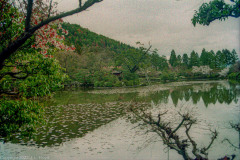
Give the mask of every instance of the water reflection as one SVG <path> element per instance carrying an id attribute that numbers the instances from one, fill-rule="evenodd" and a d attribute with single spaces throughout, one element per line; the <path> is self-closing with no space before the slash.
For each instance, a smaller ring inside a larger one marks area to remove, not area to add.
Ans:
<path id="1" fill-rule="evenodd" d="M 201 84 L 189 86 L 177 87 L 173 90 L 169 90 L 161 91 L 148 95 L 153 98 L 152 99 L 155 105 L 156 104 L 163 103 L 167 104 L 171 99 L 175 106 L 177 106 L 179 101 L 181 101 L 185 100 L 186 102 L 190 101 L 194 104 L 196 104 L 200 102 L 200 100 L 203 100 L 205 107 L 208 107 L 210 103 L 211 104 L 215 104 L 218 102 L 221 104 L 226 103 L 224 104 L 229 104 L 233 102 L 237 104 L 240 93 L 239 90 L 236 85 L 232 85 L 226 86 L 216 83 L 212 83 L 214 84 Z"/>
<path id="2" fill-rule="evenodd" d="M 233 84 L 224 81 L 222 82 L 199 82 L 194 84 L 188 83 L 177 83 L 145 87 L 138 88 L 116 89 L 95 90 L 87 91 L 69 91 L 59 92 L 49 101 L 45 103 L 50 105 L 46 109 L 46 123 L 39 128 L 32 139 L 24 138 L 20 138 L 17 134 L 12 136 L 11 143 L 35 146 L 40 147 L 48 147 L 61 146 L 69 141 L 72 141 L 78 138 L 85 137 L 90 134 L 92 134 L 101 127 L 113 122 L 118 121 L 119 117 L 126 118 L 126 109 L 133 101 L 137 106 L 138 108 L 160 106 L 163 104 L 167 107 L 173 104 L 176 107 L 183 103 L 187 103 L 191 106 L 197 105 L 204 114 L 204 119 L 208 119 L 215 124 L 222 126 L 222 121 L 216 121 L 217 116 L 228 118 L 227 122 L 231 120 L 231 115 L 237 109 L 232 109 L 238 105 L 240 94 L 239 85 Z M 118 129 L 124 128 L 123 123 L 116 125 L 115 129 L 120 128 Z M 103 132 L 108 132 L 112 129 L 110 127 Z M 217 110 L 219 114 L 214 115 Z M 238 118 L 235 122 L 239 122 Z M 105 137 L 107 142 L 108 137 Z"/>
<path id="3" fill-rule="evenodd" d="M 110 102 L 102 104 L 91 103 L 83 104 L 73 104 L 53 106 L 46 108 L 46 120 L 45 125 L 37 129 L 37 133 L 33 133 L 33 137 L 30 141 L 28 137 L 22 139 L 22 138 L 17 135 L 13 136 L 11 142 L 14 143 L 20 143 L 23 145 L 34 145 L 39 147 L 52 146 L 58 146 L 64 142 L 68 141 L 72 139 L 85 136 L 88 133 L 96 129 L 101 126 L 106 124 L 122 116 L 125 112 L 124 110 L 129 106 L 129 102 Z M 143 107 L 149 105 L 147 103 L 137 103 L 138 108 Z"/>

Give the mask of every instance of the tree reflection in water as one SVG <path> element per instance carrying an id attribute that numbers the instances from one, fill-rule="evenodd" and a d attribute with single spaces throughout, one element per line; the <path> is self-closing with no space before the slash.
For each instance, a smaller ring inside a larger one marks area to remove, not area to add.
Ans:
<path id="1" fill-rule="evenodd" d="M 208 129 L 204 128 L 205 132 L 207 130 L 211 135 L 208 137 L 209 141 L 204 143 L 198 140 L 200 138 L 193 134 L 192 133 L 196 132 L 196 128 L 201 128 L 204 126 L 211 126 L 200 121 L 203 121 L 199 119 L 196 114 L 197 111 L 192 108 L 187 106 L 175 107 L 167 106 L 159 108 L 144 109 L 144 108 L 139 109 L 133 102 L 129 108 L 131 115 L 131 119 L 134 122 L 139 121 L 144 122 L 139 124 L 139 126 L 146 126 L 147 132 L 153 132 L 157 134 L 161 139 L 164 145 L 165 145 L 171 149 L 174 150 L 184 158 L 184 160 L 208 160 L 209 151 L 213 145 L 215 140 L 218 138 L 218 134 L 217 130 L 210 127 Z M 222 159 L 220 156 L 218 160 L 235 159 L 236 155 L 235 154 L 221 153 L 225 155 Z M 236 147 L 229 139 L 225 138 L 222 142 L 226 141 L 234 148 L 239 150 L 239 147 Z M 231 124 L 232 128 L 233 128 L 239 132 L 239 123 L 237 124 Z"/>
<path id="2" fill-rule="evenodd" d="M 168 103 L 169 98 L 170 98 L 175 106 L 177 106 L 179 101 L 185 100 L 186 102 L 191 101 L 195 104 L 200 103 L 198 102 L 202 99 L 203 101 L 205 106 L 208 107 L 210 103 L 211 104 L 216 104 L 216 102 L 229 104 L 233 102 L 237 103 L 238 99 L 237 98 L 240 94 L 238 89 L 236 89 L 236 85 L 224 86 L 220 85 L 218 83 L 214 83 L 210 84 L 201 84 L 192 86 L 188 86 L 178 87 L 173 90 L 168 90 L 156 92 L 150 95 L 153 99 L 154 104 L 164 103 Z"/>

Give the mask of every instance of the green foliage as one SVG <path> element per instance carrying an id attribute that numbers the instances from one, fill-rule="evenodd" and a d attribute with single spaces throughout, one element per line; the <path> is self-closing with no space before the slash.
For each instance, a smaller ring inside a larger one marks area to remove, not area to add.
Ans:
<path id="1" fill-rule="evenodd" d="M 114 76 L 111 72 L 101 71 L 97 71 L 93 74 L 91 74 L 87 71 L 89 70 L 81 70 L 77 75 L 78 79 L 77 79 L 81 84 L 82 86 L 87 87 L 92 87 L 90 86 L 99 87 L 119 87 L 123 86 L 123 82 L 119 80 L 119 79 L 115 74 Z M 125 80 L 126 82 L 129 80 L 123 79 L 123 81 Z M 125 77 L 129 79 L 129 76 Z M 134 79 L 131 77 L 130 75 L 130 79 Z"/>
<path id="2" fill-rule="evenodd" d="M 172 72 L 171 73 L 163 72 L 163 73 L 160 77 L 163 82 L 171 81 L 175 81 L 179 79 L 178 78 L 176 74 Z"/>
<path id="3" fill-rule="evenodd" d="M 121 81 L 117 81 L 114 85 L 116 87 L 122 87 L 123 85 Z"/>
<path id="4" fill-rule="evenodd" d="M 229 72 L 228 78 L 232 80 L 235 80 L 240 82 L 240 61 L 237 61 L 235 64 L 230 67 Z"/>
<path id="5" fill-rule="evenodd" d="M 233 2 L 229 4 L 224 2 L 224 0 L 214 0 L 207 3 L 203 3 L 198 10 L 199 11 L 195 11 L 195 13 L 192 19 L 192 22 L 194 26 L 198 23 L 202 25 L 208 25 L 215 20 L 221 20 L 221 21 L 226 19 L 229 17 L 234 17 L 236 18 L 240 16 L 240 9 L 239 4 L 240 6 L 240 1 L 238 0 L 229 0 Z"/>
<path id="6" fill-rule="evenodd" d="M 41 117 L 43 110 L 42 106 L 36 102 L 34 102 L 30 100 L 24 99 L 20 100 L 16 100 L 0 99 L 0 124 L 1 122 L 0 129 L 0 136 L 4 137 L 8 136 L 12 133 L 16 132 L 21 131 L 21 135 L 28 135 L 35 129 L 37 122 L 38 124 Z"/>
<path id="7" fill-rule="evenodd" d="M 104 85 L 106 87 L 113 87 L 113 83 L 111 82 L 105 82 Z"/>
<path id="8" fill-rule="evenodd" d="M 233 80 L 240 81 L 240 72 L 236 73 L 238 72 L 235 72 L 228 75 L 229 80 L 230 79 Z"/>
<path id="9" fill-rule="evenodd" d="M 34 102 L 30 99 L 48 95 L 52 92 L 63 87 L 62 83 L 65 79 L 66 75 L 62 73 L 61 68 L 57 61 L 52 58 L 48 58 L 36 52 L 27 53 L 19 51 L 15 54 L 5 61 L 5 65 L 2 70 L 0 70 L 0 111 L 0 124 L 1 122 L 0 131 L 0 136 L 4 137 L 8 136 L 12 133 L 20 131 L 22 135 L 23 134 L 30 133 L 34 130 L 35 123 L 36 125 L 40 119 L 39 119 L 42 115 L 42 106 L 36 102 Z"/>
<path id="10" fill-rule="evenodd" d="M 168 67 L 167 60 L 165 56 L 158 56 L 160 55 L 156 53 L 152 53 L 154 54 L 151 54 L 151 62 L 152 66 L 156 69 L 154 70 L 159 70 L 164 71 L 162 70 L 168 69 Z"/>
<path id="11" fill-rule="evenodd" d="M 209 52 L 204 49 L 203 49 L 201 54 L 200 57 L 200 64 L 204 66 L 206 66 L 206 65 L 213 69 L 214 68 L 216 68 L 216 59 L 214 51 L 211 51 Z"/>
<path id="12" fill-rule="evenodd" d="M 200 56 L 194 51 L 189 54 L 177 55 L 173 49 L 169 60 L 169 62 L 173 68 L 168 68 L 166 57 L 158 55 L 157 50 L 149 51 L 141 43 L 137 43 L 141 47 L 135 48 L 124 44 L 103 36 L 99 35 L 77 25 L 73 25 L 68 23 L 64 23 L 63 28 L 70 31 L 66 39 L 67 43 L 72 44 L 77 44 L 78 54 L 73 53 L 68 57 L 68 53 L 61 54 L 61 58 L 58 58 L 64 68 L 66 68 L 66 73 L 69 74 L 72 80 L 78 81 L 87 86 L 103 87 L 112 86 L 127 86 L 139 84 L 139 76 L 142 78 L 146 76 L 146 72 L 150 78 L 158 77 L 161 72 L 169 73 L 173 69 L 177 73 L 167 75 L 164 73 L 161 76 L 163 80 L 173 81 L 182 78 L 210 78 L 220 76 L 216 73 L 225 67 L 233 64 L 237 59 L 237 54 L 234 49 L 231 53 L 229 50 L 225 49 L 215 54 L 213 50 L 209 51 L 203 49 Z M 191 71 L 192 66 L 208 66 L 214 71 L 207 75 L 200 75 L 196 72 L 195 76 Z M 112 74 L 116 71 L 119 71 L 120 77 Z"/>
<path id="13" fill-rule="evenodd" d="M 92 75 L 87 71 L 89 70 L 82 70 L 76 75 L 76 79 L 80 82 L 83 87 L 88 87 L 93 86 L 94 81 L 93 83 Z"/>
<path id="14" fill-rule="evenodd" d="M 190 67 L 197 66 L 201 65 L 200 64 L 200 61 L 198 53 L 197 53 L 194 51 L 192 51 L 190 56 L 189 63 Z"/>
<path id="15" fill-rule="evenodd" d="M 174 50 L 172 50 L 171 53 L 170 57 L 169 62 L 171 65 L 171 66 L 176 67 L 177 65 L 177 59 L 176 54 Z"/>
<path id="16" fill-rule="evenodd" d="M 128 71 L 123 71 L 123 75 L 125 80 L 130 81 L 131 80 L 135 80 L 139 78 L 137 74 L 136 73 L 132 73 Z"/>
<path id="17" fill-rule="evenodd" d="M 0 76 L 2 77 L 0 80 L 0 93 L 5 94 L 16 94 L 22 97 L 33 97 L 49 95 L 53 91 L 54 91 L 63 87 L 62 82 L 67 77 L 62 72 L 60 66 L 56 60 L 54 59 L 47 58 L 42 55 L 35 52 L 31 53 L 23 53 L 19 52 L 7 59 L 5 63 L 5 67 L 0 71 Z"/>
<path id="18" fill-rule="evenodd" d="M 184 65 L 187 66 L 189 65 L 189 58 L 187 54 L 185 53 L 184 52 L 182 59 Z"/>
<path id="19" fill-rule="evenodd" d="M 69 32 L 69 33 L 66 37 L 66 42 L 69 44 L 76 44 L 76 52 L 80 54 L 81 54 L 87 49 L 96 47 L 97 48 L 108 48 L 109 50 L 114 52 L 117 53 L 124 51 L 131 48 L 133 49 L 134 48 L 130 46 L 109 38 L 102 35 L 99 35 L 84 28 L 76 24 L 63 23 L 62 27 L 66 30 L 70 31 Z"/>
<path id="20" fill-rule="evenodd" d="M 1 0 L 0 3 L 0 9 L 1 13 L 0 20 L 0 53 L 4 47 L 5 49 L 11 41 L 12 41 L 22 33 L 23 33 L 24 24 L 22 20 L 22 23 L 17 23 L 21 17 L 20 18 L 20 14 L 17 9 L 10 4 L 7 0 Z"/>

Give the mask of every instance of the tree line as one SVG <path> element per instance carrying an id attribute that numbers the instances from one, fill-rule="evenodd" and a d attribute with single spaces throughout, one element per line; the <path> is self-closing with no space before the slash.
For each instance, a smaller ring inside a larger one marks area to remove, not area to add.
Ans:
<path id="1" fill-rule="evenodd" d="M 173 67 L 184 66 L 188 68 L 192 68 L 194 66 L 202 66 L 207 65 L 212 69 L 222 69 L 227 67 L 236 63 L 238 59 L 238 55 L 235 49 L 234 49 L 231 51 L 227 49 L 219 50 L 215 53 L 213 50 L 209 51 L 207 51 L 204 47 L 200 55 L 196 52 L 193 50 L 190 54 L 185 53 L 181 56 L 182 55 L 177 55 L 173 49 L 171 52 L 169 62 Z"/>

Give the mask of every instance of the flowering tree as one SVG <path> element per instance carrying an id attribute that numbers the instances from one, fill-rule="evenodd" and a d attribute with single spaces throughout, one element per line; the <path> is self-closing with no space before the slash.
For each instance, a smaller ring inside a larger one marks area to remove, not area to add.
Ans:
<path id="1" fill-rule="evenodd" d="M 35 98 L 48 95 L 57 89 L 63 87 L 62 83 L 67 77 L 63 72 L 57 60 L 53 59 L 51 54 L 57 49 L 68 50 L 73 50 L 76 48 L 64 45 L 64 36 L 69 33 L 61 27 L 62 22 L 61 18 L 72 14 L 80 12 L 85 10 L 98 1 L 94 0 L 87 0 L 84 5 L 80 5 L 76 10 L 60 14 L 55 11 L 56 5 L 52 0 L 21 0 L 16 1 L 6 0 L 0 0 L 0 7 L 1 12 L 0 19 L 0 99 L 0 137 L 8 137 L 12 133 L 20 131 L 24 134 L 31 132 L 42 117 L 42 104 L 33 101 Z"/>
<path id="2" fill-rule="evenodd" d="M 58 19 L 45 25 L 39 29 L 33 34 L 32 38 L 25 42 L 23 47 L 19 48 L 17 52 L 13 55 L 6 59 L 0 71 L 0 83 L 4 84 L 7 82 L 16 82 L 16 78 L 21 80 L 25 79 L 29 76 L 36 75 L 36 69 L 39 75 L 42 71 L 49 72 L 50 67 L 37 67 L 32 64 L 44 63 L 39 58 L 35 53 L 37 51 L 41 53 L 46 57 L 52 57 L 52 53 L 57 49 L 74 50 L 75 48 L 64 45 L 63 41 L 64 39 L 64 34 L 69 33 L 61 27 L 62 20 Z M 18 4 L 19 8 L 14 7 L 15 3 L 10 4 L 9 1 L 1 1 L 0 5 L 4 13 L 1 17 L 1 23 L 0 23 L 3 27 L 1 29 L 1 42 L 0 40 L 1 47 L 0 49 L 9 47 L 10 43 L 18 39 L 25 30 L 24 19 L 24 12 L 20 10 L 24 4 Z M 32 17 L 30 23 L 32 25 L 41 23 L 44 17 L 48 16 L 50 13 L 54 14 L 55 12 L 50 12 L 50 8 L 54 8 L 54 4 L 49 7 L 41 0 L 37 0 L 32 10 Z M 0 89 L 0 95 L 3 93 L 7 94 L 11 93 L 17 93 L 12 91 L 13 88 L 6 87 L 4 90 L 1 86 Z M 59 35 L 61 31 L 62 36 Z M 5 77 L 10 76 L 9 79 Z M 45 12 L 49 10 L 49 13 Z M 13 83 L 11 84 L 13 87 Z"/>
<path id="3" fill-rule="evenodd" d="M 50 29 L 51 23 L 62 18 L 68 16 L 81 12 L 87 9 L 96 3 L 103 0 L 87 0 L 82 6 L 82 2 L 83 1 L 79 0 L 79 5 L 76 9 L 66 12 L 59 14 L 54 10 L 56 3 L 53 3 L 53 0 L 37 0 L 33 2 L 33 0 L 20 0 L 16 1 L 6 0 L 2 0 L 0 3 L 0 9 L 3 14 L 0 18 L 1 31 L 0 35 L 1 39 L 0 58 L 0 69 L 2 69 L 5 60 L 9 57 L 29 41 L 36 31 L 41 36 L 36 37 L 36 41 L 41 42 L 37 40 L 39 38 L 53 38 L 55 35 L 55 31 Z M 70 48 L 64 48 L 63 46 L 59 45 L 58 41 L 45 41 L 43 42 L 31 47 L 42 48 L 46 49 L 43 53 L 47 53 L 45 51 L 49 49 L 45 44 L 51 45 L 51 44 L 63 49 L 72 49 Z M 7 35 L 7 33 L 12 31 L 13 27 L 15 27 L 14 33 Z M 19 27 L 13 26 L 14 22 L 18 22 Z M 45 34 L 42 34 L 44 29 Z M 47 34 L 49 32 L 52 34 Z M 57 37 L 60 39 L 62 37 Z"/>
<path id="4" fill-rule="evenodd" d="M 192 69 L 192 73 L 199 73 L 203 74 L 208 75 L 211 73 L 212 69 L 207 65 L 206 66 L 202 66 L 198 67 L 199 66 L 193 66 Z"/>

